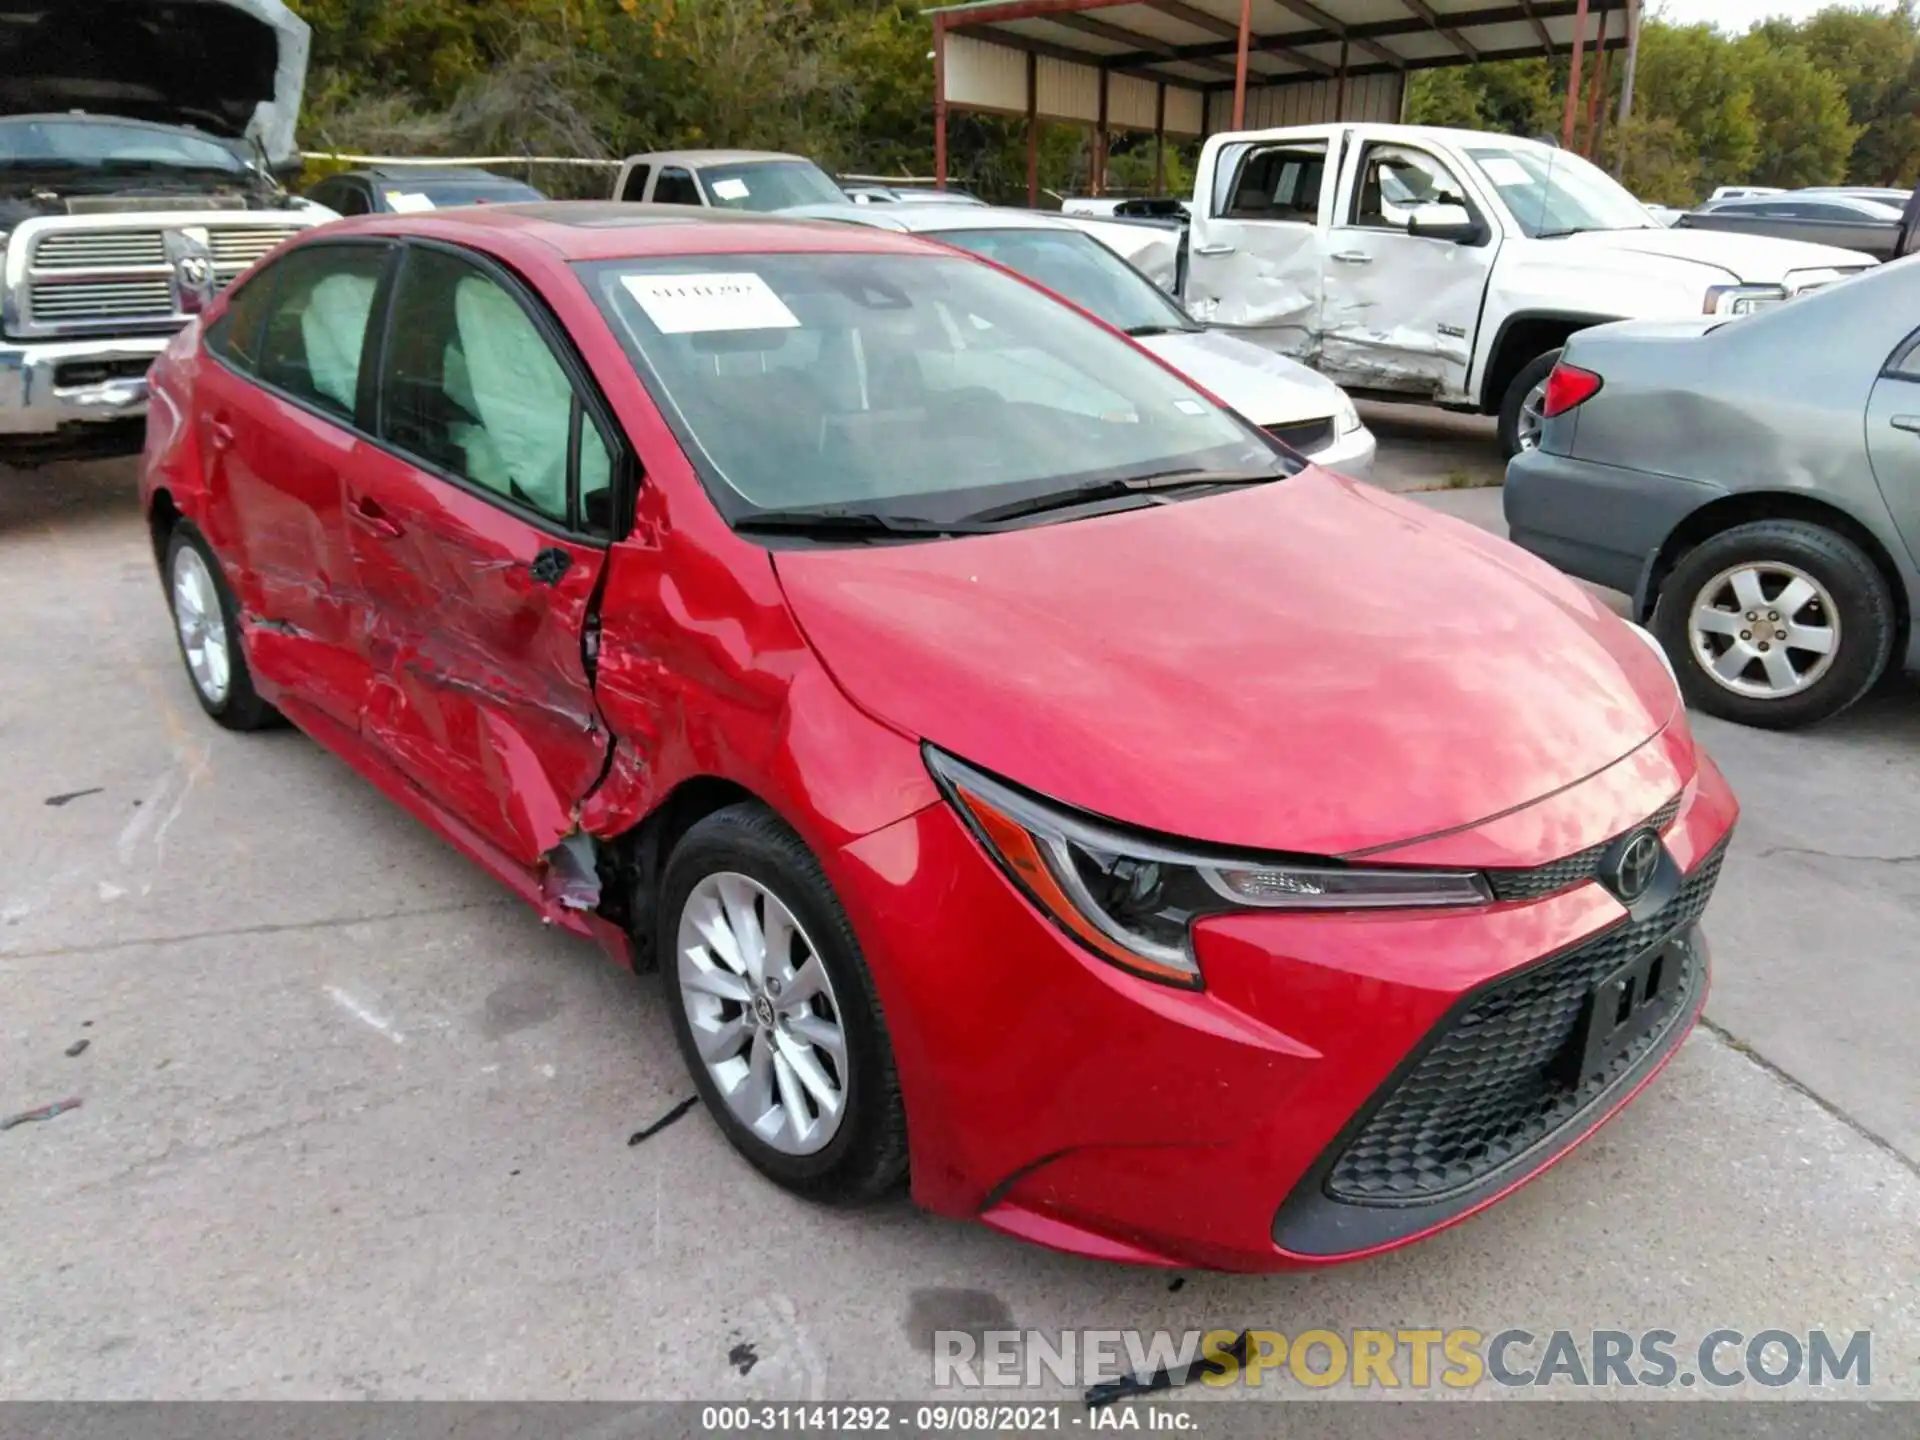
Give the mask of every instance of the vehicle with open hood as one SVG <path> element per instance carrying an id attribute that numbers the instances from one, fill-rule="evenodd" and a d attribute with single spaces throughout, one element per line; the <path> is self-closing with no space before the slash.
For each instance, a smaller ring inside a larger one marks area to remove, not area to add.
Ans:
<path id="1" fill-rule="evenodd" d="M 288 237 L 334 216 L 289 198 L 277 177 L 299 167 L 294 135 L 308 58 L 308 27 L 275 0 L 0 0 L 0 462 L 137 452 L 147 396 L 145 370 L 173 334 L 221 288 Z"/>

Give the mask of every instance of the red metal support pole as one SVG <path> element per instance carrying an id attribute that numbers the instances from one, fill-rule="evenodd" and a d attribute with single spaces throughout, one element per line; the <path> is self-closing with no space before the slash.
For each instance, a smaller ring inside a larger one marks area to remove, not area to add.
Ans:
<path id="1" fill-rule="evenodd" d="M 1577 0 L 1571 55 L 1571 66 L 1564 111 L 1561 144 L 1563 149 L 1572 149 L 1575 123 L 1582 74 L 1582 61 L 1588 12 L 1587 0 Z"/>
<path id="2" fill-rule="evenodd" d="M 1241 0 L 1236 58 L 1233 112 L 1233 130 L 1244 129 L 1248 58 L 1251 20 L 1251 0 Z"/>
<path id="3" fill-rule="evenodd" d="M 1039 181 L 1038 174 L 1039 132 L 1037 106 L 1037 56 L 1030 51 L 1026 57 L 1026 138 L 1027 202 L 1029 208 L 1038 208 Z"/>
<path id="4" fill-rule="evenodd" d="M 1165 173 L 1165 121 L 1166 87 L 1163 82 L 1156 86 L 1155 138 L 1155 172 L 1153 189 L 1156 196 L 1164 194 L 1166 186 Z"/>
<path id="5" fill-rule="evenodd" d="M 934 99 L 934 169 L 936 190 L 944 191 L 947 187 L 947 109 L 945 63 L 946 30 L 943 17 L 936 15 L 933 19 Z"/>
<path id="6" fill-rule="evenodd" d="M 1590 158 L 1596 151 L 1597 124 L 1604 78 L 1605 43 L 1611 12 L 1603 10 L 1595 46 L 1592 80 L 1587 103 L 1586 136 L 1581 152 Z"/>

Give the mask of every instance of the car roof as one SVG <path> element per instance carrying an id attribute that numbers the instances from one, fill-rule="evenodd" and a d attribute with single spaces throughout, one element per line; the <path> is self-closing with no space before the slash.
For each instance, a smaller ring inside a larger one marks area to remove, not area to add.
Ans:
<path id="1" fill-rule="evenodd" d="M 544 250 L 569 262 L 686 255 L 772 253 L 934 253 L 931 247 L 908 236 L 875 228 L 702 207 L 606 201 L 547 201 L 459 208 L 454 210 L 352 217 L 310 230 L 298 243 L 350 234 L 409 236 L 438 239 L 506 257 L 527 249 Z"/>
<path id="2" fill-rule="evenodd" d="M 806 161 L 807 157 L 789 153 L 749 150 L 719 149 L 687 149 L 640 153 L 628 156 L 624 163 L 630 165 L 641 163 L 662 164 L 672 163 L 694 168 L 710 165 L 766 161 Z"/>
<path id="3" fill-rule="evenodd" d="M 970 204 L 925 202 L 902 206 L 874 206 L 849 203 L 808 205 L 788 212 L 796 217 L 858 223 L 912 233 L 943 232 L 965 229 L 986 230 L 1026 229 L 1041 230 L 1076 230 L 1080 227 L 1049 215 L 1026 210 Z"/>
<path id="4" fill-rule="evenodd" d="M 341 173 L 346 175 L 386 180 L 487 181 L 518 185 L 524 182 L 477 167 L 462 167 L 458 166 L 436 167 L 405 165 L 375 165 Z"/>

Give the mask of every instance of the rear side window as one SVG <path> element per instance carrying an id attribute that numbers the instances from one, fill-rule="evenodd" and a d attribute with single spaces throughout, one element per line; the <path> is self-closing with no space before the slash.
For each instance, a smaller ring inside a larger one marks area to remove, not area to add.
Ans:
<path id="1" fill-rule="evenodd" d="M 653 199 L 655 203 L 667 204 L 700 205 L 704 203 L 701 195 L 690 173 L 678 167 L 669 167 L 662 170 L 657 181 Z"/>
<path id="2" fill-rule="evenodd" d="M 396 289 L 382 380 L 381 423 L 384 438 L 436 469 L 556 522 L 601 535 L 611 530 L 612 454 L 536 322 L 517 298 L 479 267 L 438 250 L 410 250 Z M 578 521 L 571 498 L 579 493 Z"/>
<path id="3" fill-rule="evenodd" d="M 619 199 L 628 202 L 638 202 L 644 199 L 648 180 L 651 174 L 651 165 L 639 164 L 632 167 Z"/>
<path id="4" fill-rule="evenodd" d="M 1325 142 L 1291 142 L 1283 145 L 1247 146 L 1228 170 L 1228 183 L 1217 190 L 1215 214 L 1226 218 L 1285 221 L 1311 224 L 1317 220 L 1327 149 Z"/>
<path id="5" fill-rule="evenodd" d="M 262 321 L 271 303 L 280 263 L 265 268 L 232 294 L 228 307 L 207 331 L 205 342 L 208 349 L 237 370 L 251 374 L 257 367 Z"/>
<path id="6" fill-rule="evenodd" d="M 277 263 L 278 283 L 264 329 L 256 375 L 264 383 L 349 421 L 354 417 L 365 342 L 376 292 L 389 252 L 386 246 L 359 244 L 303 247 Z"/>

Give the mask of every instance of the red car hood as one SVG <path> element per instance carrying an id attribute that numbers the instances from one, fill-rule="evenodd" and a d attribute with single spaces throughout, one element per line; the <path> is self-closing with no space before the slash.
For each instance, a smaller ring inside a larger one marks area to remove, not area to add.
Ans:
<path id="1" fill-rule="evenodd" d="M 1604 768 L 1660 732 L 1679 705 L 1675 689 L 1656 655 L 1586 592 L 1529 555 L 1468 525 L 1319 470 L 1285 482 L 1193 501 L 987 536 L 893 546 L 778 552 L 774 565 L 809 641 L 852 700 L 886 722 L 1027 787 L 1087 811 L 1174 836 L 1261 849 L 1339 855 L 1471 824 L 1547 795 Z"/>

